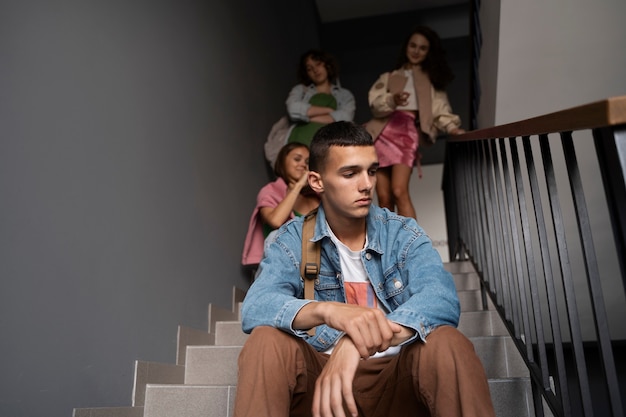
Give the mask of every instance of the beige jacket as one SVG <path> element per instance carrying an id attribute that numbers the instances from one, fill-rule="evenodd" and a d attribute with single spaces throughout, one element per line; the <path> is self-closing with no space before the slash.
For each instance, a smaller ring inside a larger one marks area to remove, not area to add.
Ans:
<path id="1" fill-rule="evenodd" d="M 453 114 L 445 91 L 434 90 L 426 74 L 418 70 L 414 70 L 414 85 L 419 109 L 420 129 L 423 133 L 427 142 L 434 143 L 439 132 L 447 133 L 461 125 L 460 116 Z M 404 79 L 405 84 L 407 79 L 402 70 L 397 70 L 391 73 L 383 73 L 371 88 L 368 96 L 370 108 L 375 117 L 364 125 L 375 140 L 388 121 L 390 115 L 397 109 L 393 99 L 393 93 L 389 89 L 389 79 L 391 74 L 399 79 Z"/>

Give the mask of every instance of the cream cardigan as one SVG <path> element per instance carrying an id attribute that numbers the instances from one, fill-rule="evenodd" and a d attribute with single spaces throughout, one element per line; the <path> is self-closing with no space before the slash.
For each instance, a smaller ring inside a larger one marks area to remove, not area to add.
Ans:
<path id="1" fill-rule="evenodd" d="M 460 116 L 453 114 L 445 91 L 435 90 L 425 74 L 415 69 L 413 78 L 419 107 L 423 109 L 430 101 L 431 112 L 419 111 L 420 128 L 426 135 L 426 140 L 431 143 L 435 142 L 438 132 L 447 133 L 461 125 Z M 382 74 L 371 88 L 368 95 L 369 105 L 374 117 L 365 126 L 368 132 L 376 139 L 388 121 L 390 115 L 397 109 L 393 99 L 393 93 L 389 91 L 388 84 L 391 73 L 396 77 L 407 79 L 402 70 Z M 430 97 L 423 94 L 430 89 Z"/>

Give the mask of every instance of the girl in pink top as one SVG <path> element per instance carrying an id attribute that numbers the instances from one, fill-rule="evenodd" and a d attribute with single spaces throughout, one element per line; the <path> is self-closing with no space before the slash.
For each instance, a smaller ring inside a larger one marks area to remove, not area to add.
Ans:
<path id="1" fill-rule="evenodd" d="M 305 215 L 319 205 L 319 197 L 307 186 L 309 149 L 306 145 L 299 143 L 288 143 L 279 152 L 274 169 L 277 179 L 262 188 L 257 197 L 257 204 L 250 219 L 249 227 L 246 237 L 242 259 L 242 264 L 246 266 L 256 266 L 261 260 L 263 253 L 264 240 L 271 231 L 276 229 L 296 215 Z"/>

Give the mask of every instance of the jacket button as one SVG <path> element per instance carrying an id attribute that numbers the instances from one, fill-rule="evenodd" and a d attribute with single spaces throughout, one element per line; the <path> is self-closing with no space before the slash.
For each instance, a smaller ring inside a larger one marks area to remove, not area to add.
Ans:
<path id="1" fill-rule="evenodd" d="M 370 253 L 369 252 L 365 254 L 365 258 L 368 260 L 371 260 L 371 256 L 372 257 Z"/>
<path id="2" fill-rule="evenodd" d="M 394 280 L 394 286 L 397 290 L 398 289 L 402 287 L 402 283 L 400 281 Z"/>

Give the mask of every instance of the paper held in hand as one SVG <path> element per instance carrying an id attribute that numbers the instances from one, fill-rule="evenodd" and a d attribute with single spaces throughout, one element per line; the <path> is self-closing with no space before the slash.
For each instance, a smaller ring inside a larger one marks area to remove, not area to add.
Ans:
<path id="1" fill-rule="evenodd" d="M 408 79 L 404 74 L 395 72 L 390 74 L 388 82 L 388 91 L 392 94 L 401 93 L 404 89 Z"/>

